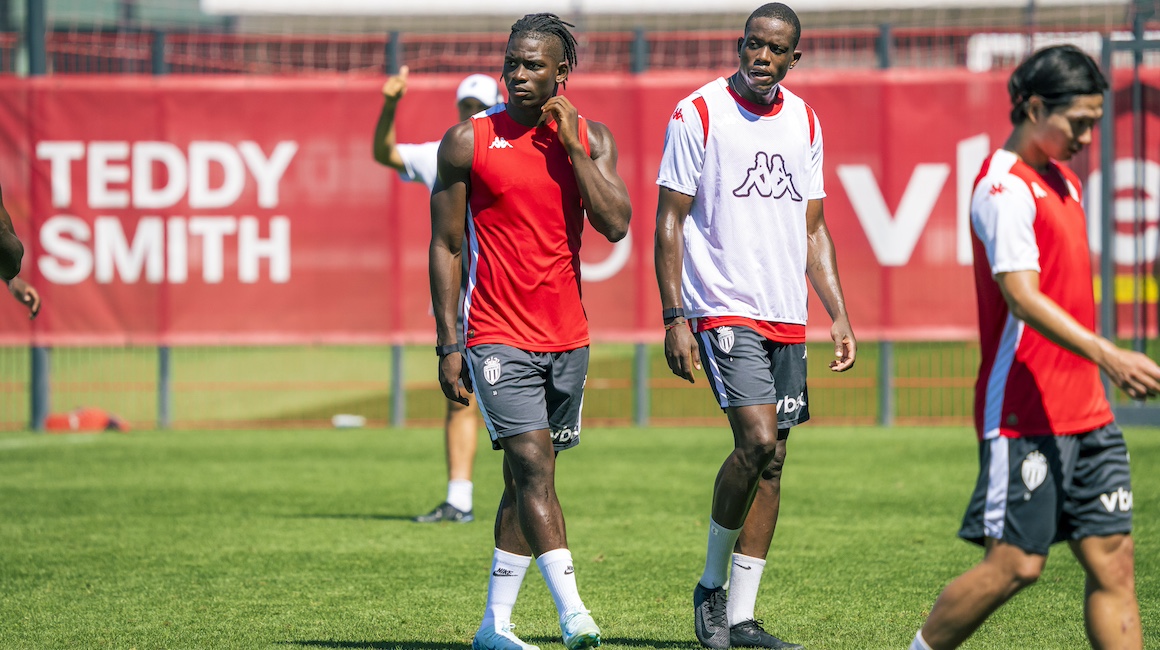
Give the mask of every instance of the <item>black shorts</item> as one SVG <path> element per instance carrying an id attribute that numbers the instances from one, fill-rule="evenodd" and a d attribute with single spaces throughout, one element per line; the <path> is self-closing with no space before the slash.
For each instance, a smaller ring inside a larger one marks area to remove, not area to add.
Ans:
<path id="1" fill-rule="evenodd" d="M 1047 555 L 1050 544 L 1062 541 L 1129 533 L 1132 529 L 1132 497 L 1128 453 L 1120 428 L 1113 424 L 1079 435 L 1008 438 L 1000 437 L 980 442 L 980 472 L 958 536 L 982 545 L 987 537 L 1002 540 L 1030 553 Z"/>
<path id="2" fill-rule="evenodd" d="M 550 430 L 554 448 L 559 451 L 579 444 L 583 396 L 589 357 L 589 347 L 560 352 L 532 352 L 505 345 L 482 344 L 469 347 L 464 355 L 469 365 L 477 402 L 495 449 L 500 449 L 499 439 L 541 429 Z"/>
<path id="3" fill-rule="evenodd" d="M 763 404 L 777 404 L 778 426 L 782 430 L 809 420 L 806 374 L 806 344 L 786 344 L 770 341 L 752 329 L 744 326 L 723 326 L 697 333 L 702 361 L 710 386 L 722 409 Z"/>

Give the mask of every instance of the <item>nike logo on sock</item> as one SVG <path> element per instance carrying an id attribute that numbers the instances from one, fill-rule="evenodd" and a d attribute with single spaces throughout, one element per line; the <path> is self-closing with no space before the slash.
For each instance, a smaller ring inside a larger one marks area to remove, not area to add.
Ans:
<path id="1" fill-rule="evenodd" d="M 734 566 L 738 567 L 745 570 L 751 570 L 753 566 L 746 566 L 738 563 L 734 563 Z"/>
<path id="2" fill-rule="evenodd" d="M 564 575 L 569 575 L 574 573 L 574 567 L 570 565 L 563 571 Z"/>
<path id="3" fill-rule="evenodd" d="M 503 568 L 497 568 L 491 575 L 501 577 L 509 577 L 517 575 L 516 572 Z"/>

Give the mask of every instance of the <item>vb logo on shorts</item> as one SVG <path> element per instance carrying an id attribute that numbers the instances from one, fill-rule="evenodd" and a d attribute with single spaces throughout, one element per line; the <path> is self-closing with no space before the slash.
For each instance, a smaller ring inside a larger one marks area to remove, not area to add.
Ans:
<path id="1" fill-rule="evenodd" d="M 716 329 L 718 345 L 725 354 L 729 353 L 734 345 L 735 339 L 734 333 L 732 327 L 726 326 L 717 327 Z"/>
<path id="2" fill-rule="evenodd" d="M 501 364 L 498 358 L 493 356 L 486 359 L 483 366 L 483 372 L 485 380 L 491 385 L 494 385 L 500 377 L 501 373 Z"/>
<path id="3" fill-rule="evenodd" d="M 1047 474 L 1047 459 L 1041 452 L 1037 451 L 1030 452 L 1022 463 L 1021 470 L 1021 476 L 1024 483 L 1029 491 L 1033 491 L 1044 482 Z"/>

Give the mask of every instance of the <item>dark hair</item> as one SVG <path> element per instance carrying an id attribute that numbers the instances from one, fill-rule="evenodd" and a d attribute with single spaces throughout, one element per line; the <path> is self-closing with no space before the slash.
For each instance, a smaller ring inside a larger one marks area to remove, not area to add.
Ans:
<path id="1" fill-rule="evenodd" d="M 1019 65 L 1012 73 L 1008 83 L 1008 90 L 1012 106 L 1010 117 L 1012 123 L 1017 126 L 1027 119 L 1027 103 L 1032 96 L 1040 96 L 1049 111 L 1070 104 L 1075 96 L 1101 94 L 1108 89 L 1109 84 L 1096 63 L 1089 55 L 1073 45 L 1059 45 L 1038 50 Z"/>
<path id="2" fill-rule="evenodd" d="M 529 35 L 554 37 L 560 41 L 565 59 L 570 69 L 574 69 L 577 63 L 576 44 L 575 38 L 567 28 L 575 26 L 560 19 L 557 15 L 550 13 L 537 13 L 526 15 L 512 25 L 509 41 L 514 37 Z"/>
<path id="3" fill-rule="evenodd" d="M 779 20 L 786 23 L 792 27 L 794 31 L 794 46 L 796 46 L 800 40 L 801 32 L 801 26 L 799 18 L 793 10 L 788 6 L 779 2 L 763 4 L 752 12 L 745 22 L 745 32 L 748 33 L 752 22 L 758 18 L 769 18 Z"/>

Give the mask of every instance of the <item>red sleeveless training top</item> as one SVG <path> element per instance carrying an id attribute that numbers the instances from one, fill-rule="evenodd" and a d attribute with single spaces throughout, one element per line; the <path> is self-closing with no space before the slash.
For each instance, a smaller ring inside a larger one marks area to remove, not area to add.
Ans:
<path id="1" fill-rule="evenodd" d="M 537 352 L 559 352 L 583 347 L 589 344 L 588 324 L 581 300 L 579 251 L 584 223 L 584 207 L 570 158 L 558 138 L 556 123 L 531 127 L 518 124 L 508 116 L 503 103 L 471 119 L 474 143 L 468 202 L 467 234 L 470 276 L 463 306 L 466 345 L 502 344 Z M 586 152 L 589 148 L 586 120 L 579 118 L 579 133 Z"/>

